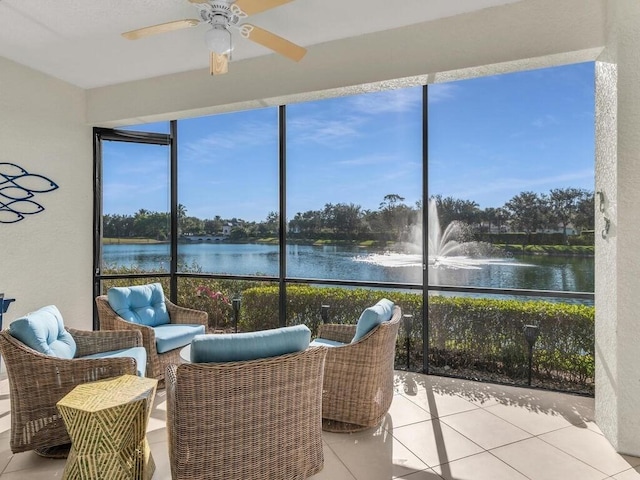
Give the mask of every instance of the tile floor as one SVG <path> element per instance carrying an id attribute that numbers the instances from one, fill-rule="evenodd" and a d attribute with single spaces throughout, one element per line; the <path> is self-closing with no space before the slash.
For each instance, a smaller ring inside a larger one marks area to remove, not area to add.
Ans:
<path id="1" fill-rule="evenodd" d="M 640 458 L 617 454 L 603 436 L 594 422 L 594 402 L 591 398 L 402 372 L 396 373 L 396 394 L 390 411 L 380 427 L 355 434 L 324 434 L 325 468 L 312 480 L 381 480 L 394 479 L 417 480 L 586 480 L 595 479 L 640 480 Z M 7 379 L 0 379 L 0 480 L 35 480 L 61 478 L 65 460 L 44 459 L 31 452 L 12 455 L 9 448 L 10 417 Z M 159 390 L 157 395 L 148 430 L 148 436 L 157 467 L 153 480 L 170 479 L 165 428 L 166 403 L 164 390 Z"/>

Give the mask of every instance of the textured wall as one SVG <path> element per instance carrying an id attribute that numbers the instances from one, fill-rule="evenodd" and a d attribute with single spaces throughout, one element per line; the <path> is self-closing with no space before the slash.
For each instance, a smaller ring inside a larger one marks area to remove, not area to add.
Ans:
<path id="1" fill-rule="evenodd" d="M 606 194 L 605 212 L 601 213 L 597 210 L 597 228 L 602 231 L 605 216 L 611 220 L 611 229 L 607 239 L 596 236 L 596 413 L 598 425 L 619 452 L 640 456 L 640 371 L 637 366 L 640 358 L 640 335 L 638 282 L 640 278 L 640 238 L 638 234 L 640 222 L 640 121 L 640 96 L 638 88 L 640 81 L 640 3 L 634 0 L 608 1 L 607 46 L 597 66 L 597 139 L 596 186 Z"/>
<path id="2" fill-rule="evenodd" d="M 85 125 L 85 93 L 81 90 L 0 57 L 0 162 L 14 163 L 33 173 L 44 175 L 58 184 L 59 188 L 49 193 L 39 194 L 33 198 L 45 207 L 44 211 L 12 224 L 0 224 L 0 291 L 17 299 L 3 319 L 5 325 L 16 316 L 49 304 L 56 304 L 71 325 L 91 328 L 92 322 L 92 186 L 92 154 L 91 129 Z"/>
<path id="3" fill-rule="evenodd" d="M 617 306 L 617 269 L 610 266 L 616 266 L 617 250 L 617 141 L 617 67 L 614 63 L 599 61 L 596 65 L 596 189 L 603 194 L 602 201 L 596 197 L 596 246 L 595 269 L 595 289 L 597 296 L 596 321 L 596 368 L 597 412 L 601 429 L 610 438 L 617 438 L 618 430 L 615 414 L 618 408 L 617 387 L 617 379 L 618 375 L 617 360 L 616 310 Z M 602 232 L 605 227 L 605 217 L 611 221 L 609 233 L 603 239 Z M 604 208 L 605 212 L 600 212 L 600 208 Z"/>

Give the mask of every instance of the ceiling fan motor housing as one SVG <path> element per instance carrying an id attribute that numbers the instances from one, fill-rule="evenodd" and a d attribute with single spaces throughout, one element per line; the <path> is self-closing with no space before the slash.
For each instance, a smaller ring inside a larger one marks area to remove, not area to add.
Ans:
<path id="1" fill-rule="evenodd" d="M 203 20 L 213 26 L 220 25 L 227 26 L 236 25 L 240 19 L 239 15 L 233 11 L 230 5 L 224 1 L 216 0 L 209 3 L 196 4 L 200 9 L 200 15 Z"/>

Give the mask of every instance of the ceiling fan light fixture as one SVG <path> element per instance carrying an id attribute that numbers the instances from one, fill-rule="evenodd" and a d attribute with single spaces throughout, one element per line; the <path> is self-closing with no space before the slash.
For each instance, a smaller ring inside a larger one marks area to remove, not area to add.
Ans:
<path id="1" fill-rule="evenodd" d="M 213 25 L 213 28 L 205 33 L 205 42 L 209 50 L 219 55 L 228 54 L 233 50 L 231 32 L 223 25 Z"/>

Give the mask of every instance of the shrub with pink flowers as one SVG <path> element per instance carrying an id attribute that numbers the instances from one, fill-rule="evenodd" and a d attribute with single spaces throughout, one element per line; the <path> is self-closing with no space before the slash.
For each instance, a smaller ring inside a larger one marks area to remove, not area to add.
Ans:
<path id="1" fill-rule="evenodd" d="M 225 329 L 229 327 L 231 320 L 232 308 L 232 304 L 228 296 L 220 291 L 215 291 L 206 286 L 201 285 L 196 288 L 197 305 L 193 305 L 192 308 L 198 308 L 208 312 L 209 316 L 209 327 L 214 330 Z"/>

